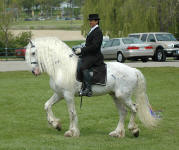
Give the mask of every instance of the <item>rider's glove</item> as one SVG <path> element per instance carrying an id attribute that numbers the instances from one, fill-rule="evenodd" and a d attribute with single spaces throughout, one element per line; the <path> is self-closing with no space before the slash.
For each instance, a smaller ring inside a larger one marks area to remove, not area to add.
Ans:
<path id="1" fill-rule="evenodd" d="M 81 54 L 81 48 L 77 48 L 75 51 L 76 56 L 77 55 Z"/>

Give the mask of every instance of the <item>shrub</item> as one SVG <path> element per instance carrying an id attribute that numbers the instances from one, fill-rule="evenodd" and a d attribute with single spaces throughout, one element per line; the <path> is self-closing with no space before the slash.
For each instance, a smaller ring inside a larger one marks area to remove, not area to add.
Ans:
<path id="1" fill-rule="evenodd" d="M 22 48 L 26 46 L 28 44 L 29 40 L 30 38 L 31 40 L 32 34 L 31 32 L 23 32 L 21 33 L 17 36 L 14 38 L 14 46 L 12 47 L 17 48 Z"/>
<path id="2" fill-rule="evenodd" d="M 23 32 L 19 34 L 16 36 L 15 36 L 10 32 L 8 32 L 8 53 L 14 52 L 14 50 L 20 48 L 24 48 L 28 43 L 32 36 L 32 33 L 30 32 Z M 5 43 L 4 40 L 5 42 L 4 38 L 5 40 L 5 35 L 4 33 L 0 31 L 0 53 L 1 55 L 5 55 Z"/>

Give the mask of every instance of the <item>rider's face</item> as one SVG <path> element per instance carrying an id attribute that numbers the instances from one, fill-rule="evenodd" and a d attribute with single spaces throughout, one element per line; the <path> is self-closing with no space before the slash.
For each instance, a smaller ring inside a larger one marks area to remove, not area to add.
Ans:
<path id="1" fill-rule="evenodd" d="M 89 20 L 89 24 L 91 28 L 98 24 L 98 21 L 96 20 Z"/>

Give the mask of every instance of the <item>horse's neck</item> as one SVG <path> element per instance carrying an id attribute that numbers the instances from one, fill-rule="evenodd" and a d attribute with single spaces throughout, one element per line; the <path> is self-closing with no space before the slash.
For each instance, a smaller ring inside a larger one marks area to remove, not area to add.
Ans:
<path id="1" fill-rule="evenodd" d="M 57 62 L 55 62 L 54 72 L 52 71 L 47 70 L 44 72 L 47 72 L 52 79 L 53 77 L 53 79 L 62 77 L 64 81 L 74 80 L 74 78 L 76 74 L 77 66 L 77 62 L 78 60 L 74 54 L 71 56 L 66 56 L 66 58 L 62 59 L 62 58 L 57 60 L 53 60 Z"/>

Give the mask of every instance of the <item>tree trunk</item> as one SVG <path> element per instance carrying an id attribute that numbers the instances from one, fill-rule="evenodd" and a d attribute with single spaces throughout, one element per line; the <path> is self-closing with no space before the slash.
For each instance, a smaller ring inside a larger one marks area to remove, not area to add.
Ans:
<path id="1" fill-rule="evenodd" d="M 162 1 L 163 0 L 158 0 L 158 11 L 157 9 L 158 13 L 159 27 L 159 31 L 162 32 L 164 31 L 164 25 L 162 21 L 162 5 L 161 7 L 162 3 L 161 5 Z"/>

